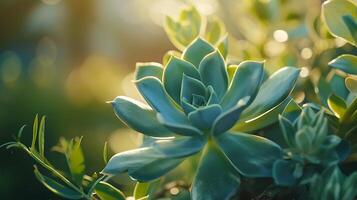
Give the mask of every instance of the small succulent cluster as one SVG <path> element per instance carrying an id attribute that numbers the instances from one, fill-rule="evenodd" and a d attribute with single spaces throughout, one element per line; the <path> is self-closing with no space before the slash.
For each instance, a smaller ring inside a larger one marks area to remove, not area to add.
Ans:
<path id="1" fill-rule="evenodd" d="M 307 105 L 296 119 L 292 121 L 281 115 L 279 118 L 281 128 L 287 147 L 284 151 L 284 158 L 275 161 L 273 169 L 273 175 L 276 183 L 280 185 L 285 185 L 290 186 L 298 184 L 305 184 L 309 182 L 314 174 L 330 166 L 335 165 L 344 160 L 349 153 L 350 149 L 348 142 L 342 140 L 337 136 L 333 134 L 329 134 L 328 120 L 325 116 L 324 111 L 315 112 L 311 106 Z"/>

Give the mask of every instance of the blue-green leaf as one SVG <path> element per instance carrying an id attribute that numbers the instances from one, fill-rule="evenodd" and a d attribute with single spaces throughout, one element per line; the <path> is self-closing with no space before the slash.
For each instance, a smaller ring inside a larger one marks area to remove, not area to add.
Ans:
<path id="1" fill-rule="evenodd" d="M 130 127 L 136 131 L 140 132 L 146 135 L 156 137 L 160 137 L 173 136 L 172 132 L 168 131 L 156 118 L 156 112 L 152 110 L 149 106 L 136 100 L 123 96 L 118 96 L 110 103 L 113 105 L 114 111 L 118 118 Z"/>
<path id="2" fill-rule="evenodd" d="M 225 63 L 223 58 L 219 51 L 214 51 L 203 58 L 203 59 L 199 65 L 199 69 L 203 83 L 207 86 L 211 85 L 216 93 L 219 100 L 220 99 L 221 99 L 226 92 L 227 91 L 228 83 L 228 75 L 226 69 Z"/>
<path id="3" fill-rule="evenodd" d="M 150 63 L 137 63 L 136 66 L 135 76 L 135 80 L 138 80 L 145 77 L 152 76 L 157 78 L 161 80 L 163 73 L 163 67 L 161 64 L 153 62 L 148 62 Z"/>
<path id="4" fill-rule="evenodd" d="M 173 139 L 157 140 L 153 142 L 149 146 L 137 149 L 131 150 L 116 154 L 111 158 L 106 166 L 101 173 L 116 175 L 114 174 L 122 173 L 128 171 L 129 175 L 138 180 L 143 181 L 149 181 L 157 178 L 163 175 L 175 167 L 182 162 L 183 158 L 191 155 L 201 150 L 204 143 L 201 139 L 188 137 L 189 138 L 184 137 L 179 139 Z"/>
<path id="5" fill-rule="evenodd" d="M 250 98 L 249 96 L 242 98 L 235 106 L 228 110 L 222 113 L 215 121 L 213 125 L 212 132 L 215 135 L 221 134 L 233 127 L 234 125 L 238 120 L 239 119 L 242 112 L 246 107 L 246 105 Z"/>
<path id="6" fill-rule="evenodd" d="M 348 54 L 344 54 L 336 58 L 328 63 L 329 66 L 343 71 L 349 74 L 356 74 L 357 76 L 357 56 L 352 55 Z"/>
<path id="7" fill-rule="evenodd" d="M 52 192 L 62 197 L 69 199 L 82 199 L 83 197 L 84 196 L 80 193 L 59 183 L 56 181 L 46 176 L 41 174 L 35 166 L 34 173 L 35 175 L 38 180 L 39 181 L 48 189 Z"/>
<path id="8" fill-rule="evenodd" d="M 299 69 L 292 67 L 284 67 L 276 72 L 272 75 L 262 85 L 256 97 L 252 103 L 242 112 L 241 118 L 247 120 L 256 117 L 274 107 L 279 104 L 285 99 L 286 99 L 295 86 L 295 83 L 299 75 Z"/>
<path id="9" fill-rule="evenodd" d="M 292 123 L 284 117 L 281 115 L 279 115 L 279 119 L 280 127 L 281 129 L 286 143 L 290 148 L 295 147 L 295 129 Z"/>
<path id="10" fill-rule="evenodd" d="M 209 143 L 205 148 L 195 177 L 192 186 L 192 200 L 228 200 L 234 195 L 236 190 L 240 184 L 240 180 L 239 176 L 228 160 L 226 159 L 224 154 L 213 144 Z"/>
<path id="11" fill-rule="evenodd" d="M 301 152 L 303 152 L 307 153 L 313 148 L 312 143 L 313 143 L 314 131 L 311 127 L 307 126 L 305 126 L 298 130 L 295 136 L 296 147 L 298 147 Z"/>
<path id="12" fill-rule="evenodd" d="M 210 53 L 214 51 L 215 49 L 213 46 L 206 41 L 199 37 L 200 38 L 195 39 L 185 50 L 183 53 L 182 58 L 187 61 L 191 63 L 196 67 L 198 68 L 200 63 L 205 56 Z"/>
<path id="13" fill-rule="evenodd" d="M 188 115 L 188 118 L 194 126 L 199 128 L 202 130 L 207 130 L 211 128 L 216 118 L 221 114 L 222 110 L 220 105 L 216 104 L 214 104 L 207 106 L 198 108 L 198 109 L 192 112 Z"/>
<path id="14" fill-rule="evenodd" d="M 96 194 L 100 197 L 101 200 L 124 200 L 126 199 L 124 193 L 119 190 L 107 182 L 101 181 L 96 185 L 94 190 Z"/>
<path id="15" fill-rule="evenodd" d="M 245 61 L 240 63 L 237 69 L 234 74 L 228 90 L 221 102 L 222 108 L 225 110 L 229 109 L 236 105 L 238 101 L 242 98 L 246 96 L 250 96 L 252 101 L 259 89 L 264 73 L 264 62 L 249 61 Z"/>
<path id="16" fill-rule="evenodd" d="M 217 142 L 224 153 L 227 157 L 233 164 L 236 169 L 243 175 L 249 177 L 271 177 L 273 164 L 276 160 L 282 158 L 282 150 L 278 145 L 271 141 L 265 138 L 259 136 L 248 134 L 236 132 L 228 132 L 223 134 L 222 134 L 216 138 Z"/>
<path id="17" fill-rule="evenodd" d="M 273 176 L 274 180 L 277 185 L 288 186 L 294 185 L 296 181 L 296 179 L 293 175 L 293 171 L 294 173 L 296 163 L 292 161 L 282 160 L 284 159 L 280 159 L 276 161 L 275 162 L 273 166 Z"/>
<path id="18" fill-rule="evenodd" d="M 191 103 L 193 99 L 193 95 L 199 95 L 205 97 L 207 92 L 206 93 L 206 89 L 202 82 L 201 82 L 198 80 L 185 75 L 185 73 L 183 76 L 181 90 L 181 106 L 184 103 Z M 191 109 L 185 109 L 185 106 L 182 106 L 182 107 L 187 115 L 190 111 L 191 113 Z M 185 101 L 186 102 L 182 102 L 184 99 Z"/>
<path id="19" fill-rule="evenodd" d="M 180 104 L 180 100 L 181 88 L 183 76 L 184 74 L 193 78 L 200 80 L 200 75 L 197 69 L 190 63 L 186 61 L 180 59 L 176 57 L 172 57 L 169 61 L 164 71 L 163 82 L 163 84 L 168 94 L 179 104 Z"/>
<path id="20" fill-rule="evenodd" d="M 137 81 L 136 84 L 140 92 L 146 100 L 151 106 L 153 108 L 158 112 L 157 116 L 160 122 L 164 124 L 168 129 L 176 133 L 186 135 L 199 135 L 202 133 L 198 129 L 190 125 L 186 115 L 182 111 L 177 108 L 177 106 L 168 95 L 162 85 L 159 79 L 152 77 L 147 77 Z"/>

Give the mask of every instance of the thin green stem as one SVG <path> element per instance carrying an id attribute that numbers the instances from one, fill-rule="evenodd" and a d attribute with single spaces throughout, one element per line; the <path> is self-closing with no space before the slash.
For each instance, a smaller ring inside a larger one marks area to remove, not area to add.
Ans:
<path id="1" fill-rule="evenodd" d="M 89 196 L 82 190 L 72 183 L 65 177 L 55 169 L 53 167 L 46 163 L 40 158 L 36 155 L 31 152 L 25 145 L 19 142 L 18 145 L 29 155 L 36 161 L 40 164 L 46 169 L 52 173 L 70 187 L 76 191 L 82 194 L 84 198 L 85 198 L 88 200 L 92 200 L 91 196 Z"/>

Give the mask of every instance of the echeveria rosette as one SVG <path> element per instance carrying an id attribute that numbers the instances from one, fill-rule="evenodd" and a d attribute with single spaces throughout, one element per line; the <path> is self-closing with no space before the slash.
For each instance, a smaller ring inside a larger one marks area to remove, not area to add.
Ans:
<path id="1" fill-rule="evenodd" d="M 262 137 L 230 130 L 240 120 L 240 116 L 243 112 L 246 120 L 256 117 L 278 105 L 288 97 L 294 85 L 299 73 L 298 69 L 291 67 L 282 68 L 264 82 L 263 81 L 264 71 L 262 62 L 248 61 L 243 62 L 238 66 L 229 66 L 234 69 L 233 76 L 229 78 L 225 61 L 217 49 L 201 38 L 197 38 L 182 52 L 182 58 L 171 56 L 165 67 L 157 63 L 142 63 L 137 66 L 135 83 L 139 91 L 145 99 L 148 105 L 126 97 L 119 96 L 112 102 L 116 115 L 131 128 L 142 133 L 151 139 L 141 148 L 120 153 L 112 157 L 102 172 L 106 174 L 115 174 L 126 172 L 133 178 L 140 181 L 150 181 L 163 175 L 178 165 L 187 157 L 202 151 L 201 160 L 194 178 L 192 188 L 192 199 L 226 199 L 233 195 L 240 182 L 239 175 L 250 177 L 272 177 L 272 163 L 282 156 L 282 150 L 278 145 L 271 141 Z"/>
<path id="2" fill-rule="evenodd" d="M 350 152 L 350 146 L 347 141 L 343 140 L 337 136 L 332 134 L 328 134 L 328 120 L 324 115 L 324 110 L 319 110 L 319 112 L 315 112 L 311 105 L 306 105 L 296 119 L 290 120 L 283 116 L 279 116 L 280 124 L 287 148 L 284 151 L 284 158 L 275 161 L 273 168 L 273 176 L 276 184 L 281 185 L 290 186 L 298 184 L 305 184 L 309 182 L 314 174 L 329 166 L 335 165 L 347 158 L 347 157 Z"/>

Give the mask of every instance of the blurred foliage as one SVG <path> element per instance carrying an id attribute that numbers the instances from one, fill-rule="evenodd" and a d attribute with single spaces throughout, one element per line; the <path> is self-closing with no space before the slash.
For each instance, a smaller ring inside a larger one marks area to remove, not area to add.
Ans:
<path id="1" fill-rule="evenodd" d="M 187 41 L 172 43 L 180 50 L 199 35 L 215 44 L 223 55 L 228 47 L 228 63 L 234 65 L 246 60 L 266 60 L 265 69 L 270 74 L 285 66 L 295 66 L 301 69 L 299 82 L 291 95 L 296 103 L 301 104 L 308 102 L 322 105 L 332 130 L 340 137 L 352 141 L 352 154 L 342 168 L 343 173 L 347 174 L 357 168 L 353 161 L 357 160 L 356 131 L 356 52 L 356 17 L 355 0 L 335 0 L 324 3 L 319 0 L 288 1 L 284 0 L 250 0 L 194 1 L 162 0 L 146 1 L 142 0 L 122 1 L 106 0 L 102 1 L 90 0 L 69 1 L 57 0 L 26 1 L 21 0 L 3 0 L 0 4 L 0 26 L 4 27 L 0 35 L 0 143 L 8 141 L 24 122 L 30 122 L 36 113 L 44 113 L 48 116 L 47 135 L 45 149 L 54 146 L 61 135 L 68 139 L 74 136 L 84 136 L 82 146 L 88 175 L 104 167 L 101 151 L 104 143 L 108 139 L 108 147 L 115 153 L 138 147 L 142 138 L 138 133 L 127 129 L 114 116 L 109 105 L 104 103 L 120 94 L 136 98 L 141 98 L 131 82 L 134 78 L 133 72 L 136 61 L 167 61 L 170 55 L 177 55 L 178 51 L 171 51 L 162 59 L 163 54 L 174 47 L 168 42 L 177 36 L 173 33 L 165 37 L 164 28 L 167 32 L 170 27 L 181 28 L 181 33 L 189 36 Z M 21 152 L 15 151 L 8 152 L 1 150 L 0 154 L 3 159 L 0 169 L 0 191 L 3 199 L 42 199 L 57 198 L 37 182 L 29 167 L 33 162 Z M 164 178 L 160 196 L 183 198 L 187 197 L 190 180 L 198 159 L 194 157 L 181 165 Z M 185 10 L 193 10 L 202 14 L 195 29 L 187 29 L 187 14 L 179 14 L 180 7 L 194 4 L 196 9 L 190 6 Z M 112 182 L 117 188 L 121 189 L 128 195 L 132 194 L 134 182 L 125 175 L 121 175 Z M 73 152 L 77 156 L 78 150 L 73 150 L 80 139 L 70 140 L 60 139 L 60 148 L 54 148 L 63 153 Z M 269 133 L 277 131 L 277 123 L 261 123 L 262 128 L 269 125 L 265 130 L 259 130 L 258 134 L 268 137 L 283 138 Z M 49 160 L 53 160 L 62 169 L 66 169 L 66 162 L 55 154 L 47 155 Z M 274 193 L 276 188 L 266 190 L 254 183 L 257 192 L 261 192 L 261 199 Z M 274 110 L 273 114 L 281 113 L 289 101 Z M 25 133 L 22 137 L 23 142 L 31 143 L 31 137 Z M 40 174 L 40 170 L 35 172 L 40 180 L 49 180 Z M 249 191 L 250 181 L 242 180 L 247 187 L 242 189 Z M 238 126 L 249 131 L 249 125 L 241 124 Z M 172 16 L 164 24 L 166 15 Z M 183 19 L 184 23 L 179 23 L 177 19 Z M 338 185 L 343 182 L 334 180 Z M 81 166 L 80 162 L 72 164 Z M 68 175 L 74 173 L 69 169 Z"/>

